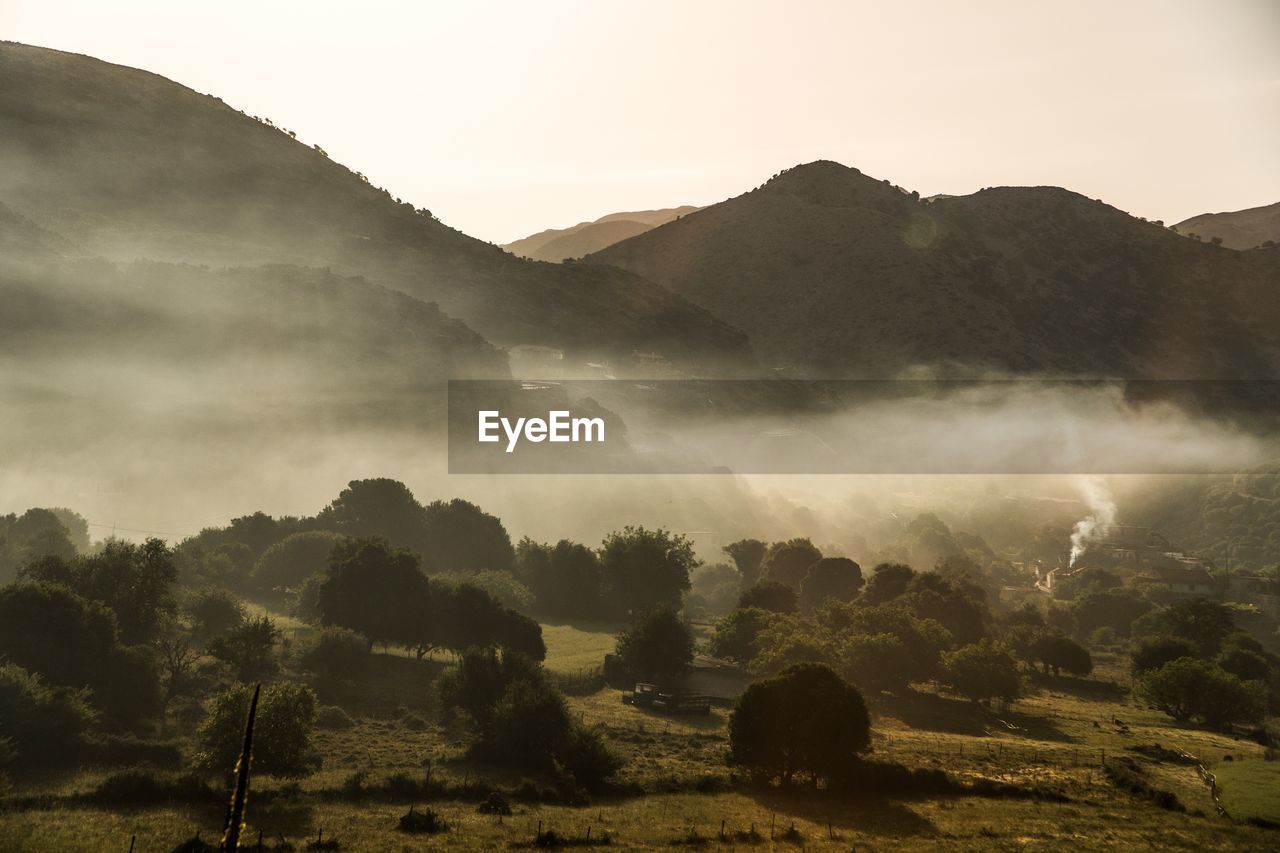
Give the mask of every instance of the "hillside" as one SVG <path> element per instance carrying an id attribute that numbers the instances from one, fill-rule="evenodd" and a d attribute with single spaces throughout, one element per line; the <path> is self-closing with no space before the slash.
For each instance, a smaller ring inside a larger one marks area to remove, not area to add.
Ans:
<path id="1" fill-rule="evenodd" d="M 1178 223 L 1175 227 L 1184 235 L 1197 235 L 1206 242 L 1216 238 L 1221 239 L 1223 246 L 1239 250 L 1255 248 L 1267 242 L 1280 242 L 1280 203 L 1233 212 L 1203 214 Z"/>
<path id="2" fill-rule="evenodd" d="M 113 445 L 109 435 L 190 440 L 224 428 L 241 438 L 286 433 L 297 426 L 409 424 L 420 430 L 429 411 L 442 409 L 444 380 L 451 377 L 503 377 L 509 375 L 505 354 L 436 306 L 390 289 L 328 271 L 287 265 L 268 265 L 220 270 L 151 261 L 117 264 L 94 256 L 0 205 L 0 305 L 0 398 L 10 415 L 3 429 L 6 446 L 54 449 L 64 440 L 74 449 L 87 432 L 102 439 L 99 449 Z"/>
<path id="3" fill-rule="evenodd" d="M 328 158 L 320 148 L 298 143 L 290 132 L 153 74 L 58 51 L 5 43 L 0 48 L 0 156 L 7 166 L 0 178 L 0 199 L 19 213 L 82 246 L 89 253 L 124 262 L 139 258 L 224 266 L 276 263 L 331 268 L 335 273 L 359 276 L 435 303 L 498 345 L 535 344 L 563 348 L 575 356 L 625 360 L 634 349 L 656 351 L 685 366 L 710 370 L 752 362 L 744 336 L 678 296 L 620 270 L 531 263 L 455 231 Z"/>
<path id="4" fill-rule="evenodd" d="M 520 257 L 557 263 L 569 258 L 580 258 L 694 212 L 700 209 L 691 205 L 682 207 L 610 214 L 590 222 L 583 222 L 565 229 L 549 229 L 502 246 L 509 252 Z"/>
<path id="5" fill-rule="evenodd" d="M 1274 299 L 1274 283 L 1280 273 L 1280 249 L 1240 254 L 1188 239 L 1066 190 L 1050 187 L 989 189 L 969 196 L 926 200 L 834 162 L 822 161 L 792 168 L 754 190 L 595 253 L 586 262 L 617 265 L 668 287 L 747 332 L 764 363 L 816 377 L 891 376 L 912 365 L 926 365 L 959 374 L 988 371 L 1122 377 L 1228 378 L 1273 377 L 1280 373 L 1280 302 Z"/>

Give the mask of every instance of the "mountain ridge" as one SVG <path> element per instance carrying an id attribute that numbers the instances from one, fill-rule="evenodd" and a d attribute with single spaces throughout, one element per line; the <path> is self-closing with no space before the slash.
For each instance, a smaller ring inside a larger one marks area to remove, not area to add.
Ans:
<path id="1" fill-rule="evenodd" d="M 1062 187 L 990 188 L 971 195 L 928 200 L 831 160 L 789 168 L 748 192 L 594 253 L 585 262 L 620 266 L 677 291 L 747 332 L 766 364 L 809 377 L 891 376 L 903 369 L 920 365 L 966 373 L 1000 372 L 1133 378 L 1227 378 L 1280 376 L 1280 314 L 1267 296 L 1280 268 L 1280 252 L 1234 253 L 1194 241 Z"/>
<path id="2" fill-rule="evenodd" d="M 580 360 L 598 357 L 624 362 L 634 350 L 656 351 L 692 370 L 736 369 L 754 362 L 744 335 L 681 297 L 625 271 L 544 264 L 517 259 L 497 247 L 462 234 L 329 159 L 320 146 L 304 146 L 284 130 L 152 73 L 63 52 L 5 42 L 0 49 L 0 155 L 13 166 L 0 177 L 0 197 L 18 212 L 110 260 L 127 261 L 142 257 L 215 266 L 278 263 L 330 268 L 343 275 L 358 275 L 434 303 L 500 346 L 531 343 L 561 348 Z"/>

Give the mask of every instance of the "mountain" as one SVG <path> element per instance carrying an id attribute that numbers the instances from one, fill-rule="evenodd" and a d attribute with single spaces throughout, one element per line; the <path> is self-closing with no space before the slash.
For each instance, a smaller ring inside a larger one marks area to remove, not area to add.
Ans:
<path id="1" fill-rule="evenodd" d="M 1280 300 L 1273 298 L 1280 275 L 1280 250 L 1238 253 L 1194 241 L 1062 188 L 991 188 L 971 195 L 928 200 L 834 162 L 821 161 L 788 169 L 758 188 L 604 249 L 584 262 L 618 266 L 672 289 L 747 332 L 766 365 L 821 377 L 894 376 L 907 367 L 924 365 L 958 375 L 985 371 L 1130 378 L 1235 378 L 1280 376 Z"/>
<path id="2" fill-rule="evenodd" d="M 1256 248 L 1267 242 L 1280 242 L 1280 203 L 1233 212 L 1206 214 L 1196 216 L 1179 223 L 1175 227 L 1180 233 L 1190 236 L 1195 235 L 1207 242 L 1219 237 L 1223 246 L 1238 250 Z"/>
<path id="3" fill-rule="evenodd" d="M 329 268 L 335 275 L 358 276 L 432 303 L 500 346 L 531 344 L 563 349 L 576 359 L 597 358 L 624 364 L 634 350 L 654 351 L 689 369 L 711 371 L 753 363 L 745 336 L 681 297 L 625 271 L 595 266 L 548 264 L 523 260 L 450 228 L 328 158 L 320 147 L 303 145 L 289 132 L 154 74 L 67 53 L 5 42 L 0 48 L 0 161 L 0 201 L 94 255 L 125 262 L 140 258 L 220 267 L 271 264 Z"/>
<path id="4" fill-rule="evenodd" d="M 515 255 L 536 260 L 558 263 L 566 259 L 576 259 L 592 253 L 698 210 L 695 206 L 682 206 L 677 208 L 609 214 L 591 222 L 582 222 L 566 229 L 549 229 L 505 245 L 501 247 Z"/>
<path id="5" fill-rule="evenodd" d="M 97 258 L 0 204 L 0 306 L 0 397 L 13 422 L 26 420 L 29 428 L 7 438 L 6 447 L 29 441 L 46 446 L 58 428 L 101 430 L 115 418 L 138 419 L 143 431 L 177 418 L 200 430 L 252 421 L 252 430 L 289 430 L 304 421 L 422 424 L 428 411 L 443 409 L 445 379 L 509 377 L 506 354 L 437 307 L 403 293 L 324 270 L 286 265 L 267 265 L 216 270 L 182 264 L 143 261 L 121 264 Z"/>

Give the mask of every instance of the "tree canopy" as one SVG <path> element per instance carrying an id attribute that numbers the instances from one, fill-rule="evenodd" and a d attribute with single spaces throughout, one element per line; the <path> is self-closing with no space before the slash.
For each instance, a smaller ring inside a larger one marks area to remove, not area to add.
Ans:
<path id="1" fill-rule="evenodd" d="M 740 696 L 730 717 L 729 732 L 731 760 L 761 778 L 779 780 L 785 787 L 802 777 L 813 784 L 841 775 L 870 745 L 870 720 L 861 694 L 828 667 L 820 664 L 802 663 L 787 668 L 776 676 L 752 683 Z"/>

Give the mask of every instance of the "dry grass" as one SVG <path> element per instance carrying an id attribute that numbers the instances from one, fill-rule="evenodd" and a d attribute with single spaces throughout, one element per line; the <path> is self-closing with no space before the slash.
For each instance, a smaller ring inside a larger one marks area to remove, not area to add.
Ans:
<path id="1" fill-rule="evenodd" d="M 1124 680 L 1122 661 L 1102 659 L 1096 679 L 1035 679 L 1027 697 L 995 710 L 935 693 L 872 697 L 875 758 L 1056 790 L 1068 796 L 1068 803 L 971 797 L 936 797 L 893 801 L 840 799 L 823 794 L 728 791 L 726 711 L 716 708 L 709 717 L 668 717 L 623 705 L 616 689 L 568 699 L 580 721 L 602 727 L 611 746 L 626 758 L 620 781 L 642 785 L 648 796 L 602 800 L 580 808 L 515 803 L 512 817 L 478 815 L 473 802 L 430 803 L 452 829 L 435 837 L 407 837 L 395 829 L 409 802 L 345 801 L 335 796 L 354 771 L 365 771 L 371 784 L 392 774 L 511 787 L 522 781 L 515 774 L 465 761 L 466 730 L 439 722 L 433 684 L 446 659 L 420 661 L 394 653 L 376 656 L 370 682 L 359 694 L 323 698 L 347 709 L 357 722 L 351 728 L 316 732 L 325 768 L 296 787 L 259 779 L 250 800 L 250 838 L 285 836 L 300 848 L 321 829 L 349 851 L 494 849 L 531 842 L 539 824 L 563 837 L 609 834 L 616 850 L 680 849 L 845 850 L 864 848 L 906 850 L 1051 850 L 1084 847 L 1177 850 L 1275 850 L 1280 833 L 1221 819 L 1193 766 L 1139 754 L 1130 747 L 1154 743 L 1196 755 L 1223 775 L 1224 795 L 1276 802 L 1275 788 L 1259 789 L 1259 771 L 1276 784 L 1275 764 L 1263 764 L 1261 747 L 1239 738 L 1176 726 L 1162 714 L 1137 706 L 1116 683 Z M 198 829 L 213 839 L 222 823 L 221 809 L 159 808 L 120 812 L 78 807 L 0 811 L 0 851 L 122 851 L 136 832 L 140 850 L 166 850 Z M 547 627 L 548 665 L 562 673 L 596 662 L 612 647 L 615 626 Z M 1100 770 L 1104 752 L 1134 758 L 1152 786 L 1174 792 L 1189 811 L 1173 813 L 1112 787 Z M 95 771 L 44 786 L 45 793 L 65 795 L 91 789 L 105 774 Z M 744 841 L 752 827 L 764 838 L 755 846 Z"/>

